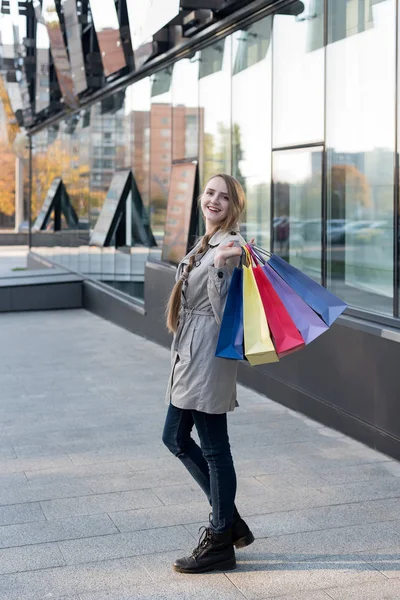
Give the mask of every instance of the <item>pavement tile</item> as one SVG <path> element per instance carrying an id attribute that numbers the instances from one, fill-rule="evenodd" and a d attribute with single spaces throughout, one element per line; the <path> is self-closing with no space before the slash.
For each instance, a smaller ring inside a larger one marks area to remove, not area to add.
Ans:
<path id="1" fill-rule="evenodd" d="M 16 458 L 6 461 L 0 461 L 0 473 L 25 472 L 28 478 L 28 471 L 33 471 L 37 469 L 42 470 L 49 468 L 53 468 L 56 470 L 65 466 L 67 467 L 73 464 L 67 454 L 61 454 L 56 456 L 48 456 L 36 458 Z"/>
<path id="2" fill-rule="evenodd" d="M 89 477 L 100 475 L 112 475 L 118 473 L 132 473 L 132 470 L 125 461 L 116 461 L 109 463 L 83 465 L 78 467 L 69 460 L 69 465 L 63 468 L 59 468 L 61 467 L 30 471 L 26 472 L 27 479 L 34 484 L 51 482 L 68 481 L 72 478 Z"/>
<path id="3" fill-rule="evenodd" d="M 159 498 L 164 505 L 179 505 L 185 503 L 198 503 L 203 501 L 208 504 L 204 492 L 194 483 L 189 483 L 187 484 L 182 484 L 160 487 L 154 487 L 152 490 L 155 495 Z"/>
<path id="4" fill-rule="evenodd" d="M 191 548 L 193 541 L 190 535 L 183 526 L 168 527 L 95 537 L 86 539 L 58 542 L 67 564 L 76 564 L 91 561 L 100 561 L 115 558 L 120 558 L 176 549 L 187 549 Z"/>
<path id="5" fill-rule="evenodd" d="M 319 556 L 331 555 L 334 548 L 335 553 L 357 553 L 369 550 L 373 551 L 377 549 L 386 550 L 396 547 L 400 548 L 400 535 L 393 526 L 393 522 L 377 523 L 329 529 L 275 536 L 258 540 L 268 551 L 285 555 L 296 561 L 313 559 Z"/>
<path id="6" fill-rule="evenodd" d="M 274 596 L 273 600 L 331 600 L 327 593 L 323 590 L 313 591 L 308 590 L 305 592 L 299 592 L 294 595 Z"/>
<path id="7" fill-rule="evenodd" d="M 92 536 L 106 535 L 119 532 L 107 514 L 105 514 L 72 518 L 4 526 L 0 527 L 0 548 L 59 541 L 68 539 L 85 538 Z"/>
<path id="8" fill-rule="evenodd" d="M 388 579 L 377 582 L 362 583 L 355 585 L 326 588 L 326 592 L 331 600 L 399 600 L 400 596 L 400 579 L 386 580 Z"/>
<path id="9" fill-rule="evenodd" d="M 389 547 L 385 550 L 380 550 L 360 552 L 360 557 L 386 576 L 388 579 L 397 578 L 400 580 L 400 545 L 396 545 L 391 548 Z"/>
<path id="10" fill-rule="evenodd" d="M 47 520 L 38 502 L 31 502 L 29 503 L 0 506 L 0 526 L 7 525 L 24 523 Z"/>
<path id="11" fill-rule="evenodd" d="M 0 575 L 11 573 L 37 570 L 49 567 L 62 566 L 65 562 L 59 549 L 56 544 L 37 544 L 33 545 L 25 546 L 14 548 L 0 549 Z"/>
<path id="12" fill-rule="evenodd" d="M 331 506 L 319 507 L 315 507 L 303 510 L 302 514 L 322 528 L 330 528 L 351 525 L 398 520 L 400 521 L 400 502 L 398 498 L 387 498 L 389 499 L 375 500 L 345 504 L 340 504 Z"/>
<path id="13" fill-rule="evenodd" d="M 59 519 L 69 517 L 121 511 L 127 511 L 131 509 L 138 509 L 153 506 L 162 506 L 162 502 L 149 490 L 135 490 L 127 493 L 93 494 L 88 496 L 79 496 L 71 498 L 64 498 L 48 501 L 44 501 L 40 503 L 44 513 L 48 519 Z"/>
<path id="14" fill-rule="evenodd" d="M 190 523 L 197 523 L 200 514 L 204 513 L 205 518 L 210 510 L 206 499 L 203 502 L 164 506 L 160 501 L 160 506 L 149 508 L 109 513 L 110 517 L 121 532 L 172 526 Z"/>
<path id="15" fill-rule="evenodd" d="M 148 488 L 165 485 L 166 486 L 174 485 L 176 481 L 177 477 L 175 473 L 161 471 L 157 468 L 150 471 L 142 471 L 126 475 L 108 476 L 104 476 L 93 478 L 86 478 L 86 482 L 94 493 L 104 493 L 116 491 L 123 491 Z M 179 478 L 183 483 L 192 481 L 190 474 L 182 467 Z"/>
<path id="16" fill-rule="evenodd" d="M 193 575 L 187 576 L 181 574 L 180 580 L 166 581 L 160 582 L 155 580 L 150 584 L 140 585 L 136 585 L 134 589 L 124 591 L 122 590 L 109 590 L 101 593 L 87 594 L 80 594 L 80 600 L 195 600 L 245 600 L 243 594 L 222 574 L 209 574 L 205 577 L 201 575 Z"/>
<path id="17" fill-rule="evenodd" d="M 149 575 L 140 564 L 137 558 L 105 561 L 39 570 L 35 571 L 0 576 L 0 598 L 7 600 L 48 600 L 65 596 L 75 598 L 77 594 L 100 591 L 112 588 L 116 590 L 120 588 L 135 590 L 138 583 L 147 583 L 151 581 Z"/>
<path id="18" fill-rule="evenodd" d="M 83 479 L 76 479 L 69 482 L 64 482 L 39 485 L 32 485 L 28 482 L 22 486 L 15 487 L 6 489 L 0 489 L 0 505 L 12 504 L 45 500 L 67 497 L 92 494 L 92 491 Z"/>
<path id="19" fill-rule="evenodd" d="M 339 585 L 348 585 L 353 583 L 386 581 L 385 577 L 371 566 L 358 557 L 350 554 L 333 556 L 329 555 L 311 560 L 302 561 L 290 560 L 276 560 L 270 551 L 264 554 L 258 550 L 256 542 L 240 561 L 237 569 L 226 574 L 227 576 L 248 599 L 258 599 L 271 598 L 332 587 Z"/>

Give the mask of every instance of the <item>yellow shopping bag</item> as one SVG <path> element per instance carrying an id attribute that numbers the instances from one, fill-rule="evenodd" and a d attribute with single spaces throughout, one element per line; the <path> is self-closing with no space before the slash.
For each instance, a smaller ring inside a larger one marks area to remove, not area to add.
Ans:
<path id="1" fill-rule="evenodd" d="M 260 297 L 258 289 L 252 269 L 252 260 L 247 249 L 244 248 L 246 254 L 248 266 L 243 265 L 243 308 L 244 330 L 244 341 L 245 355 L 249 363 L 253 366 L 268 363 L 277 362 L 279 359 L 275 351 L 272 341 L 262 301 Z"/>

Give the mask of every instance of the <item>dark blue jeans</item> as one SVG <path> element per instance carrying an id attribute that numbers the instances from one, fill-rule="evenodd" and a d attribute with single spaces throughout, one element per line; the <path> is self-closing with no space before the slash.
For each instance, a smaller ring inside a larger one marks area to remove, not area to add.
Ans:
<path id="1" fill-rule="evenodd" d="M 210 414 L 193 410 L 186 410 L 178 408 L 170 404 L 167 414 L 162 438 L 164 443 L 173 454 L 178 457 L 201 488 L 205 493 L 212 507 L 212 518 L 211 527 L 215 532 L 220 533 L 231 527 L 234 514 L 238 515 L 234 503 L 236 491 L 236 476 L 230 446 L 227 428 L 227 414 Z M 201 449 L 190 435 L 195 424 L 200 439 Z"/>

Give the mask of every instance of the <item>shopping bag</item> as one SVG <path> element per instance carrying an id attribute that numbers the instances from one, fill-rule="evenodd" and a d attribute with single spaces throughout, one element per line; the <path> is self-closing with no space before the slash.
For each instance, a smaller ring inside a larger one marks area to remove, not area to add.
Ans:
<path id="1" fill-rule="evenodd" d="M 279 357 L 283 356 L 300 349 L 304 346 L 305 342 L 282 301 L 260 265 L 256 266 L 253 271 L 260 295 L 276 352 Z"/>
<path id="2" fill-rule="evenodd" d="M 304 340 L 307 345 L 330 328 L 325 323 L 304 301 L 280 276 L 273 268 L 267 264 L 262 267 L 262 270 L 273 286 L 276 293 L 277 293 Z"/>
<path id="3" fill-rule="evenodd" d="M 268 363 L 276 362 L 279 360 L 272 341 L 263 305 L 253 273 L 252 264 L 249 251 L 245 249 L 249 264 L 249 266 L 243 265 L 243 311 L 244 333 L 244 341 L 245 355 L 249 363 L 253 366 Z"/>
<path id="4" fill-rule="evenodd" d="M 244 341 L 243 318 L 243 270 L 235 267 L 233 272 L 222 319 L 220 329 L 215 356 L 227 359 L 244 360 L 244 350 L 243 345 Z"/>
<path id="5" fill-rule="evenodd" d="M 347 304 L 313 280 L 288 263 L 276 254 L 272 254 L 268 261 L 268 263 L 293 290 L 330 326 L 340 315 L 347 308 Z"/>

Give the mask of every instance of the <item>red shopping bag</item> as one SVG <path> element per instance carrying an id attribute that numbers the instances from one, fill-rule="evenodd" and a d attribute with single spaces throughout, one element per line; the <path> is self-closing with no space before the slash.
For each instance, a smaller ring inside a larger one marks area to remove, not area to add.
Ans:
<path id="1" fill-rule="evenodd" d="M 293 321 L 286 308 L 259 264 L 253 270 L 253 271 L 268 323 L 276 352 L 281 357 L 300 349 L 305 345 L 304 340 Z"/>

